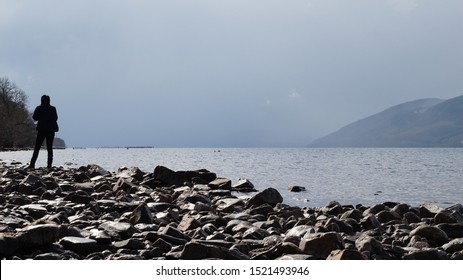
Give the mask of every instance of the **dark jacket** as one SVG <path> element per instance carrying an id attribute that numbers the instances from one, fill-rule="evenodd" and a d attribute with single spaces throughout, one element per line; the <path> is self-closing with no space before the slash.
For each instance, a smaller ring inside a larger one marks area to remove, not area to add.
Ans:
<path id="1" fill-rule="evenodd" d="M 39 106 L 37 106 L 33 114 L 32 118 L 36 121 L 38 121 L 36 129 L 39 131 L 48 132 L 56 132 L 59 130 L 57 122 L 58 118 L 56 109 L 55 107 L 48 104 L 42 104 Z"/>

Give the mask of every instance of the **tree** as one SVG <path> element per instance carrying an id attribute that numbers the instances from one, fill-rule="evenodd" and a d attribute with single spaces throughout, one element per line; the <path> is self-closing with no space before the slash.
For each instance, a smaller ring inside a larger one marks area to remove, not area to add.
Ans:
<path id="1" fill-rule="evenodd" d="M 27 96 L 24 91 L 19 88 L 7 78 L 5 77 L 0 78 L 0 149 L 19 148 L 28 147 L 32 146 L 35 136 L 34 124 L 26 105 L 27 103 Z"/>

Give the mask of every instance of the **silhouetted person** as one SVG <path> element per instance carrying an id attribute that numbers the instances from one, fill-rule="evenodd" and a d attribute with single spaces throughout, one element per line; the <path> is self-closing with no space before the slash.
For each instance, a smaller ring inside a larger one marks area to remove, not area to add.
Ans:
<path id="1" fill-rule="evenodd" d="M 50 105 L 50 97 L 44 94 L 41 98 L 41 105 L 37 106 L 34 112 L 32 117 L 37 123 L 37 135 L 33 155 L 30 163 L 29 168 L 35 168 L 35 164 L 41 147 L 46 138 L 46 143 L 48 155 L 47 167 L 50 168 L 52 167 L 53 157 L 53 143 L 55 134 L 58 130 L 58 126 L 57 122 L 58 118 L 57 112 L 55 107 Z"/>

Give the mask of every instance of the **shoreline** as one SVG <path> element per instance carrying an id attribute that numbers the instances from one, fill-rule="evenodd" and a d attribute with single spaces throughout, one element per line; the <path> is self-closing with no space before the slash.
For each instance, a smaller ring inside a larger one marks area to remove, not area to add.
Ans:
<path id="1" fill-rule="evenodd" d="M 463 259 L 463 206 L 459 203 L 446 208 L 429 205 L 414 206 L 395 202 L 386 202 L 372 206 L 346 205 L 333 201 L 322 207 L 311 208 L 286 205 L 277 190 L 272 188 L 256 191 L 251 182 L 244 180 L 232 186 L 231 181 L 207 170 L 174 171 L 160 165 L 152 172 L 144 172 L 135 167 L 121 168 L 116 172 L 109 172 L 94 164 L 75 168 L 55 167 L 51 169 L 26 170 L 21 166 L 8 166 L 0 161 L 0 258 L 5 259 L 44 259 L 49 260 L 72 259 L 110 260 L 125 259 L 228 259 L 249 259 L 253 260 L 286 259 L 300 260 L 323 259 Z"/>

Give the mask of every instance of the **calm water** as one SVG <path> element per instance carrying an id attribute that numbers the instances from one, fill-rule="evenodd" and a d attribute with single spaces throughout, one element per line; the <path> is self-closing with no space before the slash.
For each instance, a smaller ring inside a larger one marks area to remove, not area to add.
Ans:
<path id="1" fill-rule="evenodd" d="M 110 171 L 115 171 L 122 166 L 138 166 L 142 171 L 152 172 L 157 165 L 163 165 L 174 170 L 191 170 L 204 168 L 216 173 L 219 177 L 230 178 L 234 183 L 240 178 L 247 178 L 259 189 L 273 187 L 279 190 L 287 204 L 312 207 L 324 205 L 333 199 L 344 204 L 358 204 L 371 205 L 387 201 L 393 201 L 418 205 L 427 202 L 433 202 L 443 206 L 455 203 L 463 203 L 463 149 L 396 149 L 348 148 L 332 149 L 290 148 L 286 149 L 276 148 L 249 148 L 239 149 L 231 148 L 221 149 L 205 148 L 159 149 L 155 148 L 125 149 L 91 149 L 77 149 L 55 150 L 55 164 L 73 167 L 95 163 Z M 8 161 L 15 160 L 27 164 L 32 154 L 31 150 L 18 152 L 0 152 L 0 159 Z M 306 187 L 307 191 L 300 193 L 290 193 L 286 190 L 291 184 Z M 46 162 L 46 151 L 41 151 L 37 166 L 44 166 Z"/>

